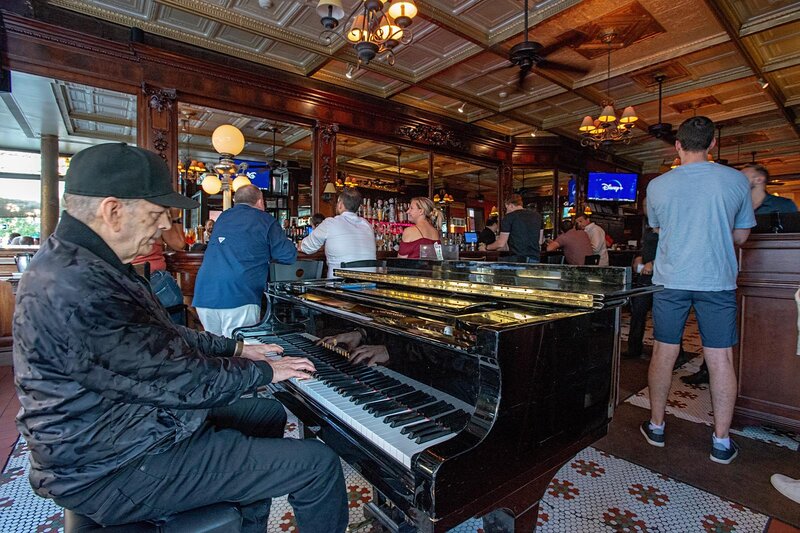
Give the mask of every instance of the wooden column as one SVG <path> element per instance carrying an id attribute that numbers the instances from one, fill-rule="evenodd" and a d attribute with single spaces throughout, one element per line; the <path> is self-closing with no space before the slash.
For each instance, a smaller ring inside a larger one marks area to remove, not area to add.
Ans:
<path id="1" fill-rule="evenodd" d="M 167 164 L 173 176 L 173 187 L 177 192 L 179 188 L 177 167 L 178 161 L 177 132 L 178 127 L 176 95 L 176 90 L 151 86 L 145 83 L 139 96 L 137 107 L 137 142 L 138 146 L 158 153 Z"/>
<path id="2" fill-rule="evenodd" d="M 325 201 L 322 196 L 326 183 L 335 183 L 337 172 L 336 143 L 337 134 L 339 129 L 338 124 L 318 121 L 313 130 L 313 142 L 314 160 L 312 178 L 312 213 L 321 213 L 326 216 L 335 216 L 333 202 Z"/>
<path id="3" fill-rule="evenodd" d="M 504 200 L 507 195 L 513 193 L 513 165 L 509 162 L 501 162 L 498 172 L 497 206 L 500 217 L 502 219 L 504 212 Z"/>
<path id="4" fill-rule="evenodd" d="M 57 135 L 43 134 L 40 141 L 41 153 L 41 204 L 40 227 L 40 242 L 43 243 L 54 231 L 58 221 L 59 213 L 58 164 L 59 148 Z"/>

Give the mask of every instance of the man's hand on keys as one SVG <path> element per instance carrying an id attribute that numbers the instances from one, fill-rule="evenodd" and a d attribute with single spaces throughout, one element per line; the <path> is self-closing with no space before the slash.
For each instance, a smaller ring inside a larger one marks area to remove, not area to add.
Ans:
<path id="1" fill-rule="evenodd" d="M 241 353 L 240 356 L 241 357 L 256 361 L 261 361 L 270 362 L 270 355 L 273 356 L 283 354 L 284 348 L 276 344 L 245 344 Z"/>
<path id="2" fill-rule="evenodd" d="M 268 361 L 272 368 L 273 374 L 272 383 L 276 383 L 291 378 L 307 379 L 316 370 L 312 362 L 307 359 L 300 357 L 287 357 Z"/>

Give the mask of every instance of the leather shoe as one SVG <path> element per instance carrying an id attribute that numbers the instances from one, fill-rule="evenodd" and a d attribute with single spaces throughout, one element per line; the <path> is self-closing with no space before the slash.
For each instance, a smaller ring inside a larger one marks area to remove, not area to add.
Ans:
<path id="1" fill-rule="evenodd" d="M 795 502 L 800 504 L 800 481 L 781 474 L 773 474 L 770 480 L 773 486 L 783 495 Z"/>
<path id="2" fill-rule="evenodd" d="M 692 358 L 692 354 L 691 354 L 682 350 L 681 351 L 673 367 L 673 370 L 676 370 L 681 367 L 686 363 Z"/>
<path id="3" fill-rule="evenodd" d="M 687 376 L 682 376 L 681 379 L 685 384 L 692 385 L 709 384 L 709 374 L 707 369 L 700 368 L 702 369 L 697 372 Z"/>

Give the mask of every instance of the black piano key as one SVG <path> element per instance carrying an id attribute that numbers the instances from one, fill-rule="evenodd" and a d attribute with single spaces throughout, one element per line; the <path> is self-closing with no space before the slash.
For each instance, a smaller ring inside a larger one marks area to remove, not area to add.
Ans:
<path id="1" fill-rule="evenodd" d="M 423 407 L 416 409 L 419 413 L 424 415 L 429 418 L 436 416 L 437 414 L 441 414 L 452 410 L 455 408 L 450 404 L 443 401 L 439 401 L 434 404 Z"/>
<path id="2" fill-rule="evenodd" d="M 461 410 L 457 410 L 447 414 L 433 418 L 437 423 L 452 430 L 461 430 L 469 419 L 469 415 L 465 412 Z"/>
<path id="3" fill-rule="evenodd" d="M 374 405 L 366 410 L 371 413 L 376 417 L 382 418 L 387 415 L 407 411 L 408 408 L 391 400 L 390 403 L 385 405 Z"/>
<path id="4" fill-rule="evenodd" d="M 428 433 L 424 435 L 419 436 L 414 439 L 417 444 L 421 444 L 435 439 L 444 436 L 451 434 L 452 432 L 446 429 L 442 429 L 437 431 Z"/>
<path id="5" fill-rule="evenodd" d="M 352 400 L 356 405 L 364 405 L 380 400 L 384 400 L 385 396 L 376 391 L 373 393 L 366 393 Z"/>
<path id="6" fill-rule="evenodd" d="M 376 393 L 368 396 L 366 394 L 358 399 L 353 401 L 354 404 L 359 405 L 365 408 L 369 405 L 379 401 L 385 401 L 388 399 L 384 395 L 377 391 L 374 392 Z"/>
<path id="7" fill-rule="evenodd" d="M 428 404 L 435 402 L 435 398 L 429 395 L 422 393 L 425 395 L 417 399 L 406 401 L 404 400 L 402 403 L 410 408 L 415 409 Z"/>
<path id="8" fill-rule="evenodd" d="M 406 394 L 415 390 L 409 384 L 401 384 L 390 387 L 381 389 L 382 393 L 386 395 L 391 397 L 395 397 Z"/>
<path id="9" fill-rule="evenodd" d="M 384 419 L 384 423 L 388 423 L 390 427 L 394 428 L 411 424 L 424 420 L 425 418 L 421 415 L 413 411 L 388 416 Z"/>
<path id="10" fill-rule="evenodd" d="M 384 407 L 388 407 L 397 404 L 393 400 L 385 399 L 380 401 L 372 403 L 364 407 L 365 410 L 370 413 L 374 413 L 376 409 L 379 409 Z"/>
<path id="11" fill-rule="evenodd" d="M 422 431 L 426 429 L 432 428 L 438 426 L 433 422 L 429 421 L 425 421 L 417 424 L 406 426 L 401 430 L 401 434 L 408 435 L 413 432 Z"/>

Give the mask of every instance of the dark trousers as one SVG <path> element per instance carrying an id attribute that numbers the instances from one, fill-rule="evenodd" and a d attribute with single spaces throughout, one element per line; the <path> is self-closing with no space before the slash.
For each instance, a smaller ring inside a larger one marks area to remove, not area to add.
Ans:
<path id="1" fill-rule="evenodd" d="M 243 517 L 243 531 L 265 533 L 272 498 L 288 494 L 299 530 L 305 533 L 331 533 L 344 531 L 348 521 L 347 497 L 339 457 L 321 441 L 282 438 L 286 417 L 283 406 L 275 400 L 251 398 L 239 400 L 232 405 L 211 410 L 207 422 L 191 436 L 162 453 L 144 456 L 95 484 L 78 496 L 82 502 L 58 501 L 62 505 L 105 525 L 127 523 L 161 517 L 219 502 L 239 503 Z"/>

